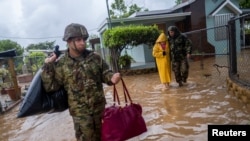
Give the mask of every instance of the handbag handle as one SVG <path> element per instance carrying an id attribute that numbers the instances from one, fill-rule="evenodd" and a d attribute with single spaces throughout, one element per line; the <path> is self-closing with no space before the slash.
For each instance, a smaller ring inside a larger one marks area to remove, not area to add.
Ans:
<path id="1" fill-rule="evenodd" d="M 122 81 L 124 95 L 125 99 L 125 103 L 127 104 L 128 103 L 127 98 L 128 97 L 130 103 L 132 103 L 132 100 L 129 93 L 127 88 L 123 79 L 121 77 L 121 83 Z"/>
<path id="2" fill-rule="evenodd" d="M 120 104 L 120 102 L 117 90 L 115 85 L 113 85 L 113 101 L 115 106 L 116 100 L 116 98 L 119 106 Z"/>
<path id="3" fill-rule="evenodd" d="M 132 103 L 132 100 L 129 93 L 124 81 L 122 77 L 121 80 L 123 88 L 123 90 L 125 101 L 126 106 L 128 104 L 128 100 L 129 98 L 129 102 Z M 116 87 L 116 85 L 113 85 L 113 96 L 114 106 L 117 100 L 118 104 L 119 106 L 120 104 L 120 102 L 118 93 Z"/>

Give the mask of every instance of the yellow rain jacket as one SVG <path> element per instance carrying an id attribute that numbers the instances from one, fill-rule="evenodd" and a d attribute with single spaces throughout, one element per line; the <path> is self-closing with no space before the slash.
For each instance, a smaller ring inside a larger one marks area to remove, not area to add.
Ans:
<path id="1" fill-rule="evenodd" d="M 171 79 L 171 69 L 170 54 L 170 50 L 169 43 L 167 39 L 167 36 L 163 33 L 161 33 L 156 41 L 154 46 L 153 49 L 152 55 L 156 58 L 156 62 L 158 70 L 161 83 L 170 83 Z M 163 49 L 160 43 L 162 42 L 166 42 L 166 44 L 165 49 Z M 167 52 L 166 53 L 166 55 L 163 55 L 163 51 Z"/>

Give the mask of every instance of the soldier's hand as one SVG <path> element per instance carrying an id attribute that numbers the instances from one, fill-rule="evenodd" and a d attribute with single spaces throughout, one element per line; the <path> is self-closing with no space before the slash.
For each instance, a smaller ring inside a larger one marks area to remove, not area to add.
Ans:
<path id="1" fill-rule="evenodd" d="M 51 63 L 56 61 L 57 57 L 58 56 L 54 53 L 52 53 L 52 55 L 45 59 L 45 63 Z"/>
<path id="2" fill-rule="evenodd" d="M 116 73 L 112 76 L 111 81 L 113 84 L 116 84 L 120 81 L 121 77 L 120 73 Z"/>

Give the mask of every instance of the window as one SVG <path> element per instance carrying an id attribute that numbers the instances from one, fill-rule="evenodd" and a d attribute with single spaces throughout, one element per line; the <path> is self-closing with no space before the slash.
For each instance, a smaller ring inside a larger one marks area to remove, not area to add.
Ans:
<path id="1" fill-rule="evenodd" d="M 231 20 L 229 19 L 235 15 L 231 13 L 227 14 L 219 14 L 214 16 L 215 26 L 215 27 L 219 27 L 215 29 L 215 40 L 223 40 L 227 39 L 227 30 L 225 26 L 223 25 L 227 25 L 229 20 Z"/>

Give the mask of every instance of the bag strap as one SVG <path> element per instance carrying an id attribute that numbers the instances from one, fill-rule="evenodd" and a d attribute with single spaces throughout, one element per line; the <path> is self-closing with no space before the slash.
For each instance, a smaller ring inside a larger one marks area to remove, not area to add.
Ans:
<path id="1" fill-rule="evenodd" d="M 126 106 L 128 103 L 128 99 L 130 103 L 133 103 L 130 95 L 123 79 L 122 77 L 121 80 L 123 88 L 123 90 L 125 101 Z M 113 85 L 113 98 L 114 106 L 117 101 L 118 105 L 120 105 L 120 102 L 118 93 L 116 87 L 116 85 Z"/>
<path id="2" fill-rule="evenodd" d="M 121 79 L 121 83 L 122 81 L 124 95 L 126 105 L 128 103 L 127 96 L 128 98 L 130 103 L 132 103 L 132 100 L 129 93 L 124 81 L 122 77 Z"/>
<path id="3" fill-rule="evenodd" d="M 120 104 L 120 102 L 117 90 L 115 85 L 113 85 L 113 101 L 115 106 L 116 102 L 117 99 L 118 104 L 119 106 Z"/>

